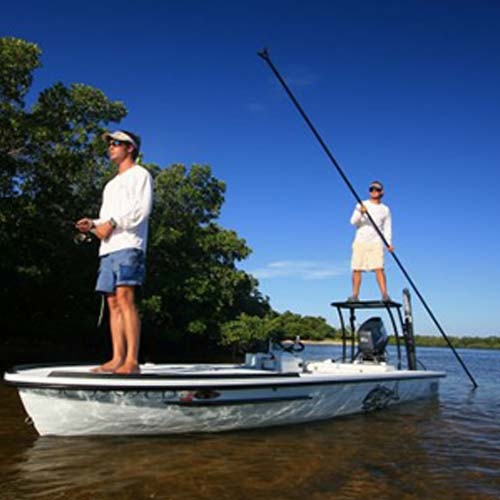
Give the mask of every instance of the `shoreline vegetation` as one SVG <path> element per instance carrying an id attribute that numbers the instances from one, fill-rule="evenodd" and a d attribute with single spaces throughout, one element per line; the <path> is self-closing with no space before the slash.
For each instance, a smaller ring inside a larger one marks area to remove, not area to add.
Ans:
<path id="1" fill-rule="evenodd" d="M 500 336 L 476 337 L 471 336 L 457 337 L 452 337 L 448 336 L 453 347 L 464 349 L 500 349 Z M 449 347 L 445 340 L 441 337 L 429 335 L 415 335 L 415 343 L 417 347 Z M 341 345 L 342 343 L 341 338 L 327 338 L 322 340 L 304 339 L 300 340 L 305 344 L 318 345 Z M 389 345 L 395 345 L 395 340 L 393 336 L 389 336 Z"/>
<path id="2" fill-rule="evenodd" d="M 17 364 L 62 363 L 88 363 L 99 362 L 106 358 L 105 352 L 111 348 L 96 339 L 92 342 L 57 341 L 53 338 L 39 339 L 30 338 L 29 344 L 24 338 L 13 339 L 9 338 L 0 342 L 0 372 Z M 242 356 L 245 349 L 237 349 L 238 355 L 231 349 L 213 345 L 209 348 L 202 349 L 196 346 L 192 349 L 178 344 L 177 342 L 165 343 L 156 338 L 151 341 L 141 353 L 141 363 L 146 362 L 159 363 L 164 362 L 198 362 L 210 360 L 214 362 L 234 362 L 238 356 Z M 500 336 L 478 337 L 449 337 L 454 348 L 463 349 L 500 350 Z M 444 339 L 440 337 L 416 335 L 416 348 L 448 348 Z M 339 336 L 320 339 L 301 338 L 301 342 L 307 346 L 342 346 L 342 340 Z M 389 336 L 389 345 L 395 345 L 395 337 Z M 149 355 L 151 351 L 155 351 L 155 356 Z M 260 347 L 265 348 L 265 344 Z"/>
<path id="3" fill-rule="evenodd" d="M 88 345 L 80 344 L 76 345 L 72 342 L 70 346 L 65 342 L 56 342 L 52 339 L 31 339 L 28 347 L 24 339 L 15 339 L 9 338 L 0 343 L 0 350 L 3 355 L 10 352 L 23 353 L 32 353 L 36 358 L 36 354 L 43 354 L 42 358 L 50 357 L 50 353 L 56 357 L 63 357 L 70 351 L 78 358 L 78 352 L 87 354 L 103 350 L 93 348 Z M 448 336 L 454 348 L 469 349 L 500 349 L 500 336 L 478 337 L 467 336 L 461 337 L 452 337 Z M 430 335 L 415 335 L 415 343 L 417 347 L 449 347 L 443 338 Z M 329 337 L 320 339 L 308 338 L 299 338 L 304 345 L 342 345 L 342 339 L 337 333 L 334 337 Z M 394 335 L 389 335 L 389 345 L 396 345 Z M 170 349 L 174 344 L 169 344 Z M 176 353 L 171 353 L 174 357 Z"/>

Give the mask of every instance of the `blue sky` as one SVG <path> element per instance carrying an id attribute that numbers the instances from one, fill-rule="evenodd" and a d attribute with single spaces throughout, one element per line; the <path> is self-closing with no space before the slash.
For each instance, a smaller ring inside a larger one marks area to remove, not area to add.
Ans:
<path id="1" fill-rule="evenodd" d="M 37 42 L 43 51 L 43 68 L 37 71 L 33 94 L 57 81 L 86 83 L 102 89 L 110 99 L 123 101 L 130 113 L 122 125 L 142 134 L 145 160 L 165 166 L 175 162 L 211 164 L 215 175 L 227 183 L 227 196 L 221 223 L 246 239 L 254 254 L 241 266 L 259 278 L 261 288 L 276 309 L 323 316 L 337 324 L 329 303 L 350 295 L 350 247 L 354 231 L 348 222 L 355 201 L 256 51 L 267 45 L 272 57 L 360 194 L 365 197 L 367 185 L 372 179 L 381 179 L 386 187 L 386 201 L 394 215 L 394 247 L 449 334 L 500 335 L 500 249 L 498 189 L 500 185 L 500 2 L 494 0 L 318 1 L 151 1 L 112 3 L 27 2 L 22 0 L 3 5 L 0 33 Z M 397 299 L 406 283 L 389 257 L 387 267 L 390 292 Z M 436 333 L 423 310 L 416 305 L 417 332 Z M 372 275 L 366 275 L 361 297 L 379 297 Z"/>

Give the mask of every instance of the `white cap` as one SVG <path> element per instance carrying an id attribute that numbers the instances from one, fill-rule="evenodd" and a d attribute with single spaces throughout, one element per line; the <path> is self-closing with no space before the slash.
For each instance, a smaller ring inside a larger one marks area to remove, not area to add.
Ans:
<path id="1" fill-rule="evenodd" d="M 138 151 L 140 147 L 140 139 L 136 136 L 121 130 L 118 130 L 112 133 L 107 132 L 102 135 L 102 138 L 107 141 L 112 140 L 117 140 L 121 141 L 128 142 L 134 146 Z"/>

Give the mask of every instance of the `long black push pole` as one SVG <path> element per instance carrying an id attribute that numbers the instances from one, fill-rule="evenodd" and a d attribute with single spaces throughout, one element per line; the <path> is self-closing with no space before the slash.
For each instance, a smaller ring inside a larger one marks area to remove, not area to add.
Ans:
<path id="1" fill-rule="evenodd" d="M 341 177 L 354 197 L 361 206 L 363 203 L 360 197 L 339 164 L 331 152 L 321 136 L 284 80 L 271 60 L 267 48 L 257 53 L 259 57 L 265 60 L 283 87 L 300 114 L 307 124 Z M 413 280 L 394 251 L 390 252 L 396 263 L 414 291 L 437 328 L 443 337 L 471 381 L 474 388 L 479 387 L 477 383 L 460 356 L 451 343 L 447 335 Z M 382 240 L 385 246 L 389 249 L 390 245 L 382 232 L 369 213 L 365 212 L 368 218 Z"/>

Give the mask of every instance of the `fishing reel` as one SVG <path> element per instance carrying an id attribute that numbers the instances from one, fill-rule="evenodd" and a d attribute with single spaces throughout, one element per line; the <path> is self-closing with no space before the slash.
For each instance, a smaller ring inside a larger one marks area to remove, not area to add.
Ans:
<path id="1" fill-rule="evenodd" d="M 89 232 L 84 233 L 82 232 L 78 232 L 80 233 L 76 233 L 73 237 L 73 240 L 74 244 L 78 245 L 87 244 L 91 243 L 93 239 L 91 233 Z"/>

